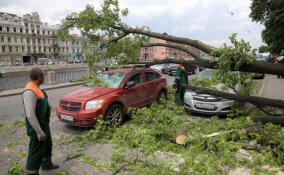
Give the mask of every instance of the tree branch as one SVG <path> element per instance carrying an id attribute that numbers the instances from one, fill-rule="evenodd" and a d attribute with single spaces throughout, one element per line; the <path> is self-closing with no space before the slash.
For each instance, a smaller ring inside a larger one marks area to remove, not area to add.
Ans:
<path id="1" fill-rule="evenodd" d="M 175 44 L 163 43 L 151 43 L 149 44 L 142 44 L 141 47 L 149 47 L 160 46 L 172 48 L 178 49 L 187 53 L 193 57 L 198 60 L 201 60 L 202 58 L 200 56 L 190 49 L 180 45 Z"/>
<path id="2" fill-rule="evenodd" d="M 120 26 L 112 26 L 112 28 L 126 32 L 132 33 L 139 34 L 147 36 L 156 38 L 161 39 L 172 42 L 181 44 L 185 44 L 199 49 L 207 53 L 209 53 L 215 48 L 213 47 L 208 45 L 198 40 L 194 40 L 186 38 L 172 36 L 170 35 L 157 33 L 155 32 L 147 31 L 139 29 L 136 29 L 129 27 L 128 28 Z"/>
<path id="3" fill-rule="evenodd" d="M 112 39 L 107 42 L 102 44 L 100 47 L 101 48 L 102 48 L 106 45 L 112 43 L 118 42 L 121 38 L 122 39 L 128 35 L 130 34 L 128 33 L 124 32 L 124 34 L 115 38 Z"/>
<path id="4" fill-rule="evenodd" d="M 215 90 L 207 88 L 194 86 L 187 85 L 183 84 L 182 86 L 195 92 L 199 94 L 207 94 L 215 96 L 222 97 L 226 99 L 229 99 L 238 101 L 242 102 L 246 102 L 259 106 L 264 106 L 262 105 L 268 106 L 282 108 L 284 108 L 284 100 L 269 99 L 267 98 L 253 96 L 237 94 L 233 94 L 225 92 Z"/>

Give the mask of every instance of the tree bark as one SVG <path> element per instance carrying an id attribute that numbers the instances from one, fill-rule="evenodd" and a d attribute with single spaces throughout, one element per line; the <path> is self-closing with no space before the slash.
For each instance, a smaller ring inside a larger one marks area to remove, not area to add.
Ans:
<path id="1" fill-rule="evenodd" d="M 251 117 L 254 122 L 269 123 L 284 125 L 284 116 L 255 116 Z"/>
<path id="2" fill-rule="evenodd" d="M 188 85 L 183 85 L 185 88 L 193 91 L 199 94 L 207 94 L 219 97 L 224 97 L 222 98 L 234 100 L 241 102 L 247 102 L 255 105 L 262 106 L 269 106 L 273 107 L 284 108 L 284 100 L 269 99 L 267 98 L 252 96 L 237 94 L 233 94 L 221 91 L 219 91 L 207 88 L 201 87 L 192 86 Z"/>
<path id="3" fill-rule="evenodd" d="M 262 74 L 263 73 L 277 75 L 284 75 L 284 64 L 278 64 L 265 62 L 255 61 L 253 63 L 246 65 L 242 65 L 239 70 L 239 71 L 243 72 L 258 73 Z M 213 69 L 218 69 L 218 62 L 216 61 L 212 61 L 203 59 L 189 60 L 166 59 L 165 59 L 161 60 L 157 60 L 149 62 L 150 61 L 133 62 L 129 62 L 129 64 L 145 64 L 150 66 L 151 65 L 169 63 L 183 64 L 185 65 L 189 64 L 190 65 L 194 65 L 200 67 L 208 68 Z M 232 70 L 234 70 L 233 67 Z"/>

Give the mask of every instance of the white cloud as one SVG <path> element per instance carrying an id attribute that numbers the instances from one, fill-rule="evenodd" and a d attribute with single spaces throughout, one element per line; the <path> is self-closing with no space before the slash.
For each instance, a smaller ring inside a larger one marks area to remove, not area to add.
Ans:
<path id="1" fill-rule="evenodd" d="M 215 46 L 219 45 L 225 41 L 227 41 L 228 36 L 235 32 L 239 33 L 240 36 L 253 43 L 256 47 L 262 43 L 260 33 L 263 28 L 262 25 L 254 24 L 248 16 L 250 12 L 250 8 L 249 8 L 251 1 L 247 0 L 119 0 L 121 8 L 129 8 L 129 16 L 124 18 L 129 25 L 134 26 L 146 25 L 151 27 L 152 31 L 163 32 L 174 35 L 196 39 L 200 39 Z M 40 1 L 36 0 L 27 0 L 23 1 L 17 0 L 0 0 L 0 11 L 18 14 L 19 15 L 35 12 L 39 12 L 41 20 L 48 23 L 53 24 L 59 23 L 63 19 L 72 12 L 78 12 L 84 9 L 86 4 L 90 3 L 97 7 L 104 1 L 102 0 L 44 0 Z M 232 12 L 232 15 L 227 12 Z"/>

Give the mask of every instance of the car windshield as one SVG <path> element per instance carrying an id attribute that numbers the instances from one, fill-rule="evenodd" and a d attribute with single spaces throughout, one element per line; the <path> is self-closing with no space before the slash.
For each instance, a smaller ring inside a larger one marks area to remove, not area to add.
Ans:
<path id="1" fill-rule="evenodd" d="M 97 77 L 97 81 L 93 83 L 93 82 L 85 84 L 88 86 L 96 86 L 103 87 L 114 88 L 118 88 L 126 75 L 125 73 L 113 72 L 105 72 L 97 74 L 96 79 Z"/>
<path id="2" fill-rule="evenodd" d="M 212 77 L 212 70 L 208 69 L 204 69 L 206 70 L 203 70 L 199 76 L 199 78 L 197 79 L 202 80 L 203 77 L 206 77 L 211 79 Z"/>

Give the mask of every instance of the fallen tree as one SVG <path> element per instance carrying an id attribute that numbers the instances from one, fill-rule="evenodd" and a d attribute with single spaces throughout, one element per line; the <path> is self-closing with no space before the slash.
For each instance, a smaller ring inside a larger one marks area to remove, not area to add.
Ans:
<path id="1" fill-rule="evenodd" d="M 94 48 L 94 60 L 98 57 L 116 57 L 121 58 L 129 63 L 133 56 L 140 52 L 140 47 L 149 47 L 160 46 L 178 49 L 191 55 L 196 60 L 180 60 L 168 59 L 149 62 L 143 62 L 135 61 L 135 64 L 143 63 L 149 65 L 165 63 L 191 64 L 201 67 L 215 69 L 222 69 L 219 64 L 223 64 L 221 60 L 215 61 L 207 60 L 202 58 L 188 47 L 187 46 L 196 48 L 208 54 L 212 54 L 214 51 L 214 57 L 222 58 L 226 57 L 226 63 L 229 67 L 229 70 L 254 73 L 262 73 L 278 75 L 284 75 L 284 64 L 276 64 L 257 61 L 250 58 L 253 53 L 247 43 L 241 42 L 246 49 L 242 47 L 237 48 L 224 52 L 224 50 L 217 50 L 213 47 L 198 40 L 193 40 L 188 38 L 178 37 L 150 31 L 146 27 L 136 28 L 129 27 L 126 23 L 122 22 L 121 16 L 127 16 L 128 11 L 119 9 L 118 1 L 105 0 L 100 10 L 96 10 L 93 6 L 87 5 L 85 10 L 84 10 L 79 13 L 73 13 L 65 18 L 62 23 L 61 27 L 58 31 L 59 37 L 63 38 L 70 37 L 69 30 L 75 28 L 79 29 L 83 35 L 88 36 L 93 44 L 101 42 L 101 36 L 104 35 L 109 39 L 106 43 L 101 44 L 101 48 L 105 49 L 105 52 L 96 52 Z M 187 87 L 193 90 L 212 95 L 243 102 L 248 102 L 260 106 L 269 106 L 281 108 L 284 108 L 284 101 L 238 94 L 231 94 L 195 86 Z M 146 37 L 151 37 L 161 39 L 172 43 L 149 43 Z M 87 59 L 92 59 L 92 57 Z"/>
<path id="2" fill-rule="evenodd" d="M 262 105 L 268 106 L 282 108 L 284 108 L 284 100 L 279 100 L 266 98 L 253 96 L 237 94 L 234 94 L 226 92 L 216 90 L 202 87 L 192 86 L 184 84 L 183 87 L 185 87 L 185 88 L 193 91 L 199 94 L 207 94 L 215 96 L 222 97 L 228 99 L 235 100 L 241 102 L 246 102 L 259 106 L 264 106 Z"/>

